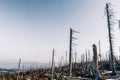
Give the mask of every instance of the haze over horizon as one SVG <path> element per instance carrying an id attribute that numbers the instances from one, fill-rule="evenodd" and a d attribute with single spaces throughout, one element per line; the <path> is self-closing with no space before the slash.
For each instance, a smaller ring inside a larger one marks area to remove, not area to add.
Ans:
<path id="1" fill-rule="evenodd" d="M 107 0 L 55 0 L 0 0 L 0 53 L 0 61 L 7 62 L 16 62 L 21 58 L 23 62 L 31 62 L 48 63 L 50 59 L 51 61 L 52 51 L 53 47 L 55 50 L 55 61 L 58 62 L 61 60 L 61 56 L 62 56 L 64 61 L 65 61 L 66 50 L 68 53 L 69 49 L 69 31 L 70 27 L 77 31 L 82 32 L 79 34 L 74 34 L 74 36 L 79 39 L 75 41 L 74 42 L 78 45 L 73 48 L 76 48 L 77 56 L 77 61 L 80 61 L 81 54 L 85 53 L 86 49 L 90 50 L 92 57 L 92 45 L 95 43 L 97 46 L 100 39 L 101 43 L 102 54 L 105 55 L 105 53 L 109 51 L 108 32 L 105 11 L 105 4 L 109 1 Z M 115 37 L 114 42 L 114 51 L 115 53 L 119 53 L 120 40 L 120 32 L 119 27 L 117 22 L 114 27 L 114 33 Z M 114 0 L 110 0 L 110 1 L 115 12 L 115 21 L 116 23 L 120 18 L 120 7 L 119 5 L 120 1 L 118 0 L 112 1 Z M 73 49 L 73 53 L 75 52 Z"/>

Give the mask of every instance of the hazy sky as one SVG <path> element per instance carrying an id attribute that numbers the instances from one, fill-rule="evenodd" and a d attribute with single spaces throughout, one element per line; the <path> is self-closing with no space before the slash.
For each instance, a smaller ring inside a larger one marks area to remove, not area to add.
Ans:
<path id="1" fill-rule="evenodd" d="M 97 46 L 100 39 L 101 43 L 101 47 L 102 51 L 101 51 L 103 55 L 109 50 L 108 35 L 106 18 L 105 11 L 105 5 L 108 0 L 0 0 L 0 60 L 3 61 L 18 61 L 19 58 L 21 58 L 23 62 L 49 62 L 49 61 L 51 57 L 53 47 L 55 50 L 55 61 L 61 60 L 61 56 L 65 57 L 66 53 L 65 52 L 69 50 L 69 29 L 70 27 L 82 33 L 78 34 L 74 34 L 74 36 L 78 38 L 78 40 L 73 42 L 77 44 L 76 48 L 78 60 L 80 60 L 80 55 L 85 52 L 86 49 L 90 49 L 92 55 L 92 45 L 95 43 Z M 115 53 L 119 53 L 120 38 L 120 32 L 118 26 L 118 22 L 114 27 L 115 38 L 114 42 L 114 51 Z M 114 9 L 115 13 L 115 21 L 119 20 L 120 18 L 120 7 L 119 5 L 120 1 L 118 0 L 110 0 L 113 6 L 111 7 Z"/>

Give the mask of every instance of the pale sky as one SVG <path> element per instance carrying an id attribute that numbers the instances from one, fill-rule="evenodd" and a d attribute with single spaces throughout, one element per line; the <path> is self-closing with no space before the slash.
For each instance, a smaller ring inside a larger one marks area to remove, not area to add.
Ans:
<path id="1" fill-rule="evenodd" d="M 65 61 L 66 50 L 67 51 L 69 51 L 69 31 L 70 27 L 77 31 L 82 32 L 79 34 L 75 34 L 73 35 L 79 39 L 75 41 L 73 41 L 77 44 L 76 48 L 78 60 L 80 60 L 80 55 L 85 52 L 86 49 L 90 49 L 92 55 L 92 45 L 95 43 L 97 46 L 100 39 L 101 43 L 101 47 L 102 51 L 101 51 L 104 56 L 109 49 L 108 34 L 106 18 L 105 11 L 105 5 L 108 0 L 4 0 L 0 0 L 0 61 L 7 61 L 9 62 L 14 61 L 18 61 L 19 58 L 21 58 L 23 62 L 34 62 L 45 63 L 49 62 L 50 59 L 52 54 L 52 50 L 54 47 L 55 51 L 55 60 L 56 62 L 60 60 L 62 55 L 63 56 Z M 120 38 L 120 32 L 118 26 L 118 22 L 114 27 L 115 40 L 114 41 L 114 51 L 115 53 L 119 53 Z M 116 22 L 120 19 L 120 5 L 119 7 L 120 0 L 109 0 L 112 4 L 112 8 L 114 9 Z"/>

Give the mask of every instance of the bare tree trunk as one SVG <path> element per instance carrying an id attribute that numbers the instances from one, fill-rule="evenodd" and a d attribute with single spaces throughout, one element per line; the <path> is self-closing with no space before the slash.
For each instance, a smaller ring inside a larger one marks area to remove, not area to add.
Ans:
<path id="1" fill-rule="evenodd" d="M 71 60 L 72 56 L 72 35 L 73 31 L 74 30 L 70 29 L 70 39 L 69 52 L 69 74 L 70 78 L 72 74 L 71 75 L 72 69 L 72 64 Z"/>
<path id="2" fill-rule="evenodd" d="M 51 80 L 53 80 L 53 73 L 54 61 L 54 50 L 53 48 L 52 59 L 52 71 Z"/>
<path id="3" fill-rule="evenodd" d="M 101 75 L 98 69 L 98 62 L 97 49 L 96 45 L 94 43 L 93 48 L 93 62 L 94 68 L 95 80 L 104 80 L 104 79 Z"/>
<path id="4" fill-rule="evenodd" d="M 17 80 L 19 80 L 19 73 L 20 69 L 21 59 L 19 59 L 18 70 Z"/>
<path id="5" fill-rule="evenodd" d="M 112 19 L 113 15 L 109 5 L 107 2 L 106 7 L 107 18 L 108 26 L 108 30 L 109 36 L 110 50 L 110 67 L 112 71 L 112 75 L 116 75 L 115 69 L 114 66 L 115 66 L 114 64 L 114 60 L 113 57 L 114 59 L 113 54 L 113 40 L 112 42 L 113 36 L 111 35 L 113 35 L 111 31 L 112 29 L 111 25 L 114 25 L 112 23 Z"/>

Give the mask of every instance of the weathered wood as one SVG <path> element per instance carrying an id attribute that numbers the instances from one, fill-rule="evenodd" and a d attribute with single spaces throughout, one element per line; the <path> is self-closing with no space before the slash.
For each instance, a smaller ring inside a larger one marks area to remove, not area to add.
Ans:
<path id="1" fill-rule="evenodd" d="M 19 80 L 19 73 L 20 69 L 21 59 L 19 59 L 18 70 L 17 80 Z"/>
<path id="2" fill-rule="evenodd" d="M 72 67 L 71 59 L 72 57 L 72 35 L 73 31 L 70 27 L 70 39 L 69 52 L 69 75 L 71 78 L 72 73 L 71 75 Z"/>
<path id="3" fill-rule="evenodd" d="M 53 80 L 53 76 L 54 68 L 53 69 L 54 65 L 54 50 L 53 48 L 52 59 L 52 69 L 51 73 L 52 71 L 51 80 Z"/>
<path id="4" fill-rule="evenodd" d="M 110 7 L 108 3 L 106 3 L 106 11 L 107 15 L 108 29 L 109 37 L 110 51 L 110 67 L 112 71 L 112 75 L 116 75 L 114 65 L 115 67 L 114 62 L 113 57 L 114 59 L 113 54 L 113 44 L 112 37 L 112 33 L 111 28 L 112 30 L 111 26 L 112 24 L 111 23 L 111 19 L 113 15 L 112 14 L 111 12 L 110 14 Z"/>
<path id="5" fill-rule="evenodd" d="M 98 61 L 97 48 L 95 44 L 93 46 L 93 60 L 94 70 L 95 80 L 104 80 L 104 79 L 100 73 L 98 69 Z"/>

